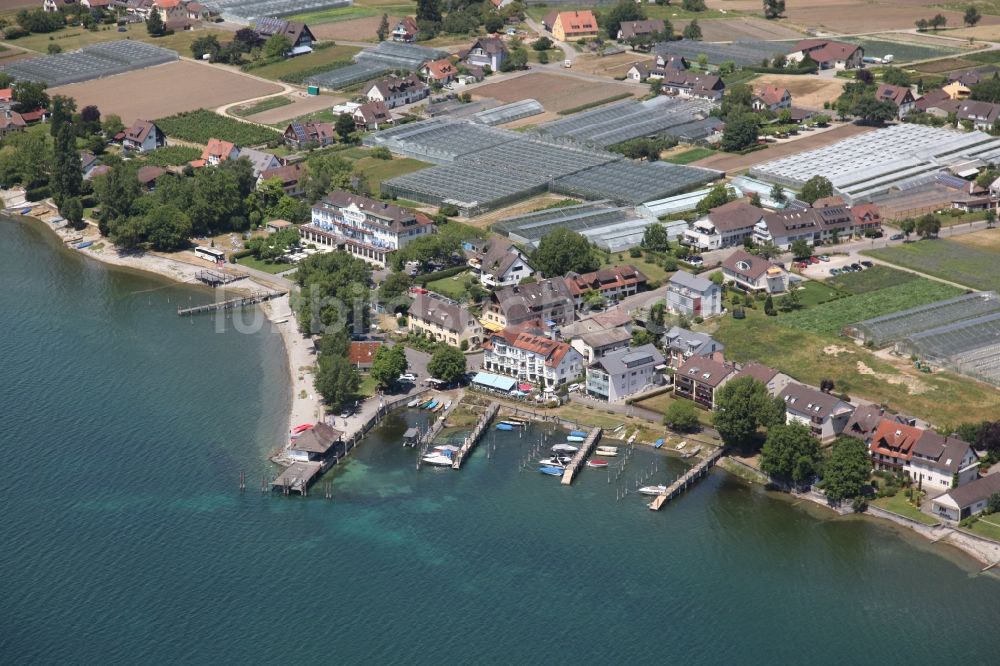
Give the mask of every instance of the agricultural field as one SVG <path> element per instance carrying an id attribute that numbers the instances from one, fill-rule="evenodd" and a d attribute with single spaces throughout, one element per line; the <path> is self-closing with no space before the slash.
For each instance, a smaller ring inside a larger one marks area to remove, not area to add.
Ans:
<path id="1" fill-rule="evenodd" d="M 935 424 L 948 425 L 994 418 L 1000 411 L 1000 392 L 980 382 L 945 371 L 930 374 L 920 373 L 907 362 L 894 363 L 844 339 L 784 326 L 778 323 L 783 315 L 766 318 L 759 303 L 756 309 L 747 311 L 747 319 L 741 320 L 724 317 L 713 336 L 725 345 L 727 358 L 738 361 L 755 360 L 785 372 L 799 381 L 815 385 L 825 378 L 833 378 L 838 393 L 842 391 L 878 403 L 886 403 L 892 410 L 919 415 Z"/>
<path id="2" fill-rule="evenodd" d="M 965 70 L 975 68 L 979 63 L 967 58 L 959 57 L 951 57 L 943 59 L 924 63 L 917 66 L 917 71 L 922 73 L 939 74 L 959 70 Z"/>
<path id="3" fill-rule="evenodd" d="M 362 0 L 348 7 L 332 8 L 311 12 L 303 13 L 288 17 L 289 19 L 304 22 L 311 26 L 330 23 L 348 21 L 372 17 L 381 17 L 382 13 L 399 16 L 413 15 L 415 9 L 414 5 L 396 0 Z M 321 35 L 316 34 L 317 39 L 325 39 Z"/>
<path id="4" fill-rule="evenodd" d="M 222 116 L 204 108 L 189 112 L 184 112 L 170 116 L 156 119 L 156 123 L 168 137 L 205 145 L 211 138 L 223 139 L 242 147 L 258 145 L 279 139 L 280 135 L 274 130 Z"/>
<path id="5" fill-rule="evenodd" d="M 249 116 L 292 104 L 292 100 L 288 97 L 284 96 L 278 96 L 274 97 L 266 98 L 248 105 L 234 107 L 228 111 L 233 115 L 245 118 Z"/>
<path id="6" fill-rule="evenodd" d="M 800 0 L 787 3 L 785 23 L 845 34 L 853 34 L 885 30 L 899 29 L 912 30 L 916 19 L 923 17 L 929 18 L 940 12 L 946 17 L 948 26 L 962 26 L 963 11 L 941 9 L 931 0 L 924 2 L 903 1 L 874 3 L 867 0 Z M 981 24 L 1000 24 L 1000 17 L 984 15 Z M 760 11 L 760 3 L 750 3 L 756 11 Z M 744 8 L 744 3 L 732 3 L 735 7 Z"/>
<path id="7" fill-rule="evenodd" d="M 812 109 L 822 109 L 824 102 L 835 100 L 842 92 L 845 81 L 837 78 L 822 78 L 814 76 L 775 74 L 763 74 L 755 79 L 755 85 L 770 85 L 787 88 L 792 96 L 794 106 Z"/>
<path id="8" fill-rule="evenodd" d="M 844 37 L 843 41 L 857 44 L 863 47 L 865 56 L 881 57 L 891 54 L 895 57 L 896 63 L 928 59 L 958 54 L 962 49 L 944 46 L 925 44 L 905 43 L 901 41 L 892 41 L 862 37 Z"/>
<path id="9" fill-rule="evenodd" d="M 910 283 L 920 279 L 916 274 L 880 265 L 876 265 L 861 272 L 846 273 L 827 279 L 825 284 L 851 294 L 862 294 L 881 289 Z"/>
<path id="10" fill-rule="evenodd" d="M 292 119 L 303 118 L 314 118 L 322 120 L 332 120 L 332 113 L 328 113 L 331 107 L 347 99 L 345 96 L 324 94 L 316 96 L 311 96 L 300 93 L 295 93 L 289 98 L 284 98 L 290 100 L 288 104 L 257 111 L 253 115 L 245 116 L 247 119 L 257 123 L 273 125 L 282 130 Z M 318 118 L 319 114 L 328 114 L 329 118 Z"/>
<path id="11" fill-rule="evenodd" d="M 355 171 L 365 178 L 372 192 L 378 193 L 382 182 L 386 180 L 422 169 L 433 165 L 426 162 L 410 158 L 396 158 L 389 160 L 379 159 L 365 155 L 354 162 Z M 344 155 L 350 159 L 350 155 Z"/>
<path id="12" fill-rule="evenodd" d="M 950 240 L 936 239 L 922 241 L 862 252 L 877 259 L 980 290 L 1000 290 L 1000 274 L 997 270 L 997 265 L 1000 255 L 997 251 L 991 251 L 982 247 Z"/>
<path id="13" fill-rule="evenodd" d="M 149 165 L 164 167 L 177 166 L 185 165 L 194 160 L 200 159 L 202 153 L 201 149 L 190 146 L 173 145 L 164 147 L 142 154 L 141 159 L 142 163 Z"/>
<path id="14" fill-rule="evenodd" d="M 232 38 L 233 33 L 213 28 L 204 28 L 187 31 L 180 31 L 173 34 L 155 38 L 149 35 L 144 22 L 125 26 L 125 32 L 119 32 L 116 26 L 104 26 L 94 32 L 77 26 L 64 28 L 53 33 L 31 34 L 11 42 L 18 47 L 46 54 L 49 45 L 54 43 L 62 47 L 63 51 L 69 51 L 93 44 L 124 39 L 130 39 L 149 43 L 160 47 L 177 51 L 180 55 L 190 57 L 190 46 L 193 41 L 203 36 L 216 35 L 220 40 Z"/>
<path id="15" fill-rule="evenodd" d="M 359 47 L 338 45 L 332 47 L 316 50 L 308 54 L 284 60 L 248 70 L 249 74 L 272 80 L 286 80 L 295 81 L 304 78 L 303 72 L 313 73 L 321 68 L 332 69 L 337 63 L 350 61 L 353 56 L 361 50 Z"/>
<path id="16" fill-rule="evenodd" d="M 716 42 L 771 40 L 796 40 L 804 37 L 803 33 L 787 25 L 774 21 L 768 21 L 760 18 L 750 17 L 711 19 L 704 20 L 698 17 L 698 24 L 702 31 L 703 41 Z M 689 20 L 675 20 L 671 17 L 660 18 L 671 18 L 675 33 L 681 33 L 690 22 Z"/>
<path id="17" fill-rule="evenodd" d="M 715 155 L 717 151 L 709 148 L 700 147 L 696 147 L 672 154 L 667 156 L 664 161 L 684 165 Z"/>
<path id="18" fill-rule="evenodd" d="M 494 98 L 504 103 L 508 103 L 530 98 L 536 99 L 548 111 L 560 112 L 607 99 L 618 94 L 641 95 L 647 92 L 645 85 L 641 88 L 611 82 L 585 81 L 571 76 L 547 73 L 531 73 L 478 87 L 475 92 L 477 96 Z"/>
<path id="19" fill-rule="evenodd" d="M 843 124 L 827 130 L 805 133 L 799 138 L 789 141 L 769 145 L 767 149 L 754 151 L 744 155 L 725 153 L 719 153 L 695 162 L 694 166 L 716 169 L 730 173 L 745 170 L 755 165 L 789 155 L 829 145 L 846 138 L 872 130 L 874 128 L 851 124 Z"/>
<path id="20" fill-rule="evenodd" d="M 138 119 L 152 119 L 205 107 L 212 108 L 230 103 L 280 92 L 281 86 L 264 82 L 223 68 L 189 61 L 179 61 L 98 79 L 51 88 L 48 93 L 67 95 L 76 99 L 78 108 L 96 104 L 103 114 L 118 114 L 127 126 Z M 185 95 L 177 95 L 178 82 L 183 82 Z"/>
<path id="21" fill-rule="evenodd" d="M 381 14 L 374 14 L 367 17 L 333 21 L 319 24 L 310 24 L 310 28 L 318 40 L 371 41 L 374 45 L 377 41 L 377 30 L 381 20 Z M 402 12 L 398 14 L 389 13 L 388 18 L 390 26 L 396 25 L 403 16 Z"/>
<path id="22" fill-rule="evenodd" d="M 917 278 L 908 282 L 887 287 L 858 293 L 813 307 L 807 307 L 791 313 L 781 313 L 775 319 L 781 325 L 830 336 L 837 336 L 845 326 L 859 321 L 963 294 L 960 289 L 935 281 L 923 278 Z"/>

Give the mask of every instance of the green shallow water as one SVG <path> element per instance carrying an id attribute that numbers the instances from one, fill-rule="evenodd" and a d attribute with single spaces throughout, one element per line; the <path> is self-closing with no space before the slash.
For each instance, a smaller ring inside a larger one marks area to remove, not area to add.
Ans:
<path id="1" fill-rule="evenodd" d="M 649 512 L 637 496 L 618 501 L 604 471 L 585 470 L 570 489 L 531 470 L 519 473 L 518 460 L 542 433 L 497 433 L 493 459 L 480 447 L 461 472 L 414 467 L 414 452 L 397 444 L 406 425 L 425 416 L 406 412 L 387 419 L 334 477 L 334 499 L 264 496 L 257 490 L 265 456 L 284 433 L 289 396 L 280 339 L 268 325 L 253 335 L 216 331 L 212 318 L 182 320 L 173 312 L 178 303 L 207 301 L 208 294 L 100 266 L 59 248 L 42 230 L 0 218 L 0 319 L 0 447 L 4 482 L 0 487 L 0 590 L 0 663 L 526 663 L 618 663 L 640 661 L 697 663 L 995 663 L 1000 642 L 991 629 L 1000 615 L 1000 584 L 965 557 L 869 519 L 831 518 L 820 509 L 773 497 L 717 471 L 661 513 Z M 661 482 L 684 466 L 640 450 L 629 473 L 657 461 Z M 250 489 L 238 492 L 239 471 L 247 471 Z"/>

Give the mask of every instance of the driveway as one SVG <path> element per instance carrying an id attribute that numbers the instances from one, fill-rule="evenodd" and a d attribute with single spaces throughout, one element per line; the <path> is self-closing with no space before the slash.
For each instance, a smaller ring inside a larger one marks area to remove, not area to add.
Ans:
<path id="1" fill-rule="evenodd" d="M 414 395 L 427 386 L 420 382 L 428 377 L 427 366 L 431 355 L 408 347 L 405 350 L 408 363 L 408 371 L 418 376 L 418 382 L 402 384 L 396 392 L 382 396 L 377 394 L 360 402 L 352 415 L 345 419 L 339 415 L 327 415 L 326 422 L 330 425 L 346 433 L 348 438 L 370 419 L 383 404 Z"/>

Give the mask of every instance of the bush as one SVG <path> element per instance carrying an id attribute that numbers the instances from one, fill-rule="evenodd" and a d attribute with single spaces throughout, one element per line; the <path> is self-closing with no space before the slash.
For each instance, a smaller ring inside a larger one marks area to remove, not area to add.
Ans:
<path id="1" fill-rule="evenodd" d="M 8 41 L 15 40 L 26 36 L 30 34 L 28 31 L 16 26 L 11 26 L 6 29 L 4 33 L 4 39 Z"/>
<path id="2" fill-rule="evenodd" d="M 397 326 L 400 328 L 406 328 L 408 325 L 408 318 L 401 315 L 397 317 Z"/>
<path id="3" fill-rule="evenodd" d="M 415 282 L 423 287 L 429 282 L 454 276 L 468 269 L 466 265 L 462 265 L 449 268 L 439 271 L 419 276 L 415 278 Z"/>
<path id="4" fill-rule="evenodd" d="M 25 197 L 27 201 L 38 201 L 46 199 L 51 196 L 51 192 L 49 186 L 45 185 L 37 188 L 26 190 Z"/>
<path id="5" fill-rule="evenodd" d="M 386 160 L 391 160 L 392 156 L 391 151 L 387 148 L 383 146 L 374 148 L 371 153 L 371 157 L 375 159 Z"/>
<path id="6" fill-rule="evenodd" d="M 468 340 L 464 339 L 460 341 L 460 344 L 459 349 L 463 352 L 467 351 L 469 347 L 469 345 Z"/>
<path id="7" fill-rule="evenodd" d="M 458 209 L 455 205 L 449 204 L 445 204 L 439 208 L 439 213 L 447 217 L 452 217 L 456 216 L 460 213 Z"/>
<path id="8" fill-rule="evenodd" d="M 629 254 L 631 258 L 640 258 L 642 257 L 642 253 L 640 249 L 635 247 L 634 247 L 629 250 Z"/>
<path id="9" fill-rule="evenodd" d="M 697 324 L 701 324 L 704 320 L 702 316 L 698 315 L 693 318 L 693 322 Z"/>

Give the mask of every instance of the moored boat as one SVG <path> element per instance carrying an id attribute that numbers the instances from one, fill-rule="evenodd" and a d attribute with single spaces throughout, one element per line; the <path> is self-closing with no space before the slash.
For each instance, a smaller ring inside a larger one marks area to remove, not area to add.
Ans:
<path id="1" fill-rule="evenodd" d="M 416 407 L 419 404 L 420 400 L 419 398 L 414 398 L 414 399 L 408 402 L 407 406 L 410 408 Z"/>
<path id="2" fill-rule="evenodd" d="M 438 412 L 444 409 L 444 403 L 440 402 L 434 406 L 431 411 L 436 412 Z"/>
<path id="3" fill-rule="evenodd" d="M 424 463 L 437 466 L 452 466 L 452 456 L 441 453 L 436 454 L 425 455 L 422 459 Z"/>
<path id="4" fill-rule="evenodd" d="M 444 408 L 446 410 L 450 409 L 452 402 L 453 401 L 449 400 L 445 403 Z"/>
<path id="5" fill-rule="evenodd" d="M 639 488 L 638 491 L 640 494 L 647 495 L 660 495 L 666 492 L 666 485 L 656 485 L 654 486 L 644 486 Z"/>
<path id="6" fill-rule="evenodd" d="M 592 459 L 587 462 L 587 467 L 598 468 L 603 468 L 608 467 L 609 463 L 607 460 L 599 459 Z"/>
<path id="7" fill-rule="evenodd" d="M 567 444 L 558 444 L 551 447 L 552 452 L 562 452 L 575 453 L 580 449 L 578 447 Z"/>
<path id="8" fill-rule="evenodd" d="M 572 437 L 579 437 L 584 438 L 586 437 L 588 433 L 583 431 L 573 430 L 568 434 Z"/>
<path id="9" fill-rule="evenodd" d="M 460 450 L 460 447 L 453 445 L 437 445 L 433 447 L 433 450 L 443 452 L 456 452 Z"/>
<path id="10" fill-rule="evenodd" d="M 552 456 L 552 457 L 545 459 L 540 460 L 539 462 L 544 465 L 560 466 L 564 467 L 570 463 L 572 458 L 564 456 Z"/>
<path id="11" fill-rule="evenodd" d="M 502 422 L 495 425 L 496 430 L 507 431 L 513 431 L 513 426 L 506 423 Z"/>
<path id="12" fill-rule="evenodd" d="M 564 472 L 563 468 L 559 467 L 551 466 L 546 465 L 539 468 L 539 471 L 543 474 L 554 476 L 561 476 Z"/>
<path id="13" fill-rule="evenodd" d="M 567 437 L 567 441 L 580 443 L 585 441 L 585 437 L 571 435 Z"/>
<path id="14" fill-rule="evenodd" d="M 655 441 L 653 445 L 653 448 L 658 449 L 662 447 L 664 443 L 664 440 L 665 439 L 661 438 Z"/>
<path id="15" fill-rule="evenodd" d="M 302 433 L 308 430 L 313 428 L 314 424 L 310 424 L 306 423 L 307 424 L 301 424 L 295 427 L 292 431 L 293 433 L 298 434 Z"/>
<path id="16" fill-rule="evenodd" d="M 425 409 L 433 402 L 435 402 L 432 400 L 428 400 L 419 404 L 419 409 Z"/>
<path id="17" fill-rule="evenodd" d="M 617 447 L 607 446 L 609 447 L 598 447 L 596 451 L 597 455 L 608 457 L 614 457 L 618 455 L 618 451 Z"/>
<path id="18" fill-rule="evenodd" d="M 424 406 L 423 409 L 432 410 L 436 407 L 438 403 L 437 400 L 432 400 Z"/>

